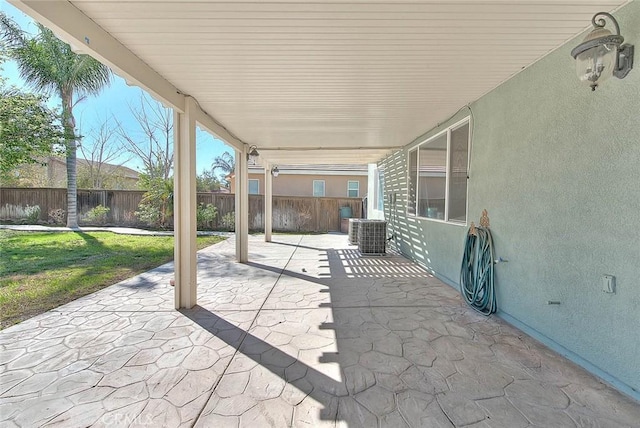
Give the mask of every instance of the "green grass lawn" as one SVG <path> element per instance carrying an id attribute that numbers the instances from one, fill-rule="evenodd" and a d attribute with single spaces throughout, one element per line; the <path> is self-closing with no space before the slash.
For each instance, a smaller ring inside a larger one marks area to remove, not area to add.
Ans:
<path id="1" fill-rule="evenodd" d="M 6 327 L 133 276 L 173 260 L 173 236 L 142 236 L 120 235 L 107 232 L 19 232 L 0 229 L 0 328 Z M 217 243 L 225 239 L 215 236 L 198 237 L 198 250 Z"/>

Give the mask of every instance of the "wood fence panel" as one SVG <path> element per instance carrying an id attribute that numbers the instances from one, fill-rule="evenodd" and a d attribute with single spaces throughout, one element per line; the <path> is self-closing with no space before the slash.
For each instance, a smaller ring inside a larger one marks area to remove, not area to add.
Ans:
<path id="1" fill-rule="evenodd" d="M 108 221 L 120 225 L 134 225 L 140 223 L 135 215 L 135 214 L 145 192 L 143 191 L 129 190 L 120 190 L 116 191 L 108 191 L 108 197 L 110 212 L 109 211 Z"/>
<path id="2" fill-rule="evenodd" d="M 106 195 L 107 191 L 103 190 L 89 190 L 77 189 L 77 208 L 78 218 L 81 219 L 87 213 L 92 209 L 99 205 L 106 207 L 108 207 L 106 199 Z"/>
<path id="3" fill-rule="evenodd" d="M 352 217 L 360 218 L 362 200 L 354 198 L 327 198 L 280 196 L 273 196 L 273 230 L 295 232 L 323 232 L 340 230 L 340 208 L 349 206 L 352 211 Z M 98 205 L 102 205 L 110 209 L 107 219 L 108 224 L 128 226 L 141 225 L 135 214 L 145 192 L 132 190 L 92 190 L 78 189 L 78 211 L 81 224 L 83 215 Z M 66 210 L 66 189 L 48 188 L 0 188 L 0 220 L 12 220 L 7 214 L 15 212 L 15 208 L 38 205 L 41 209 L 39 221 L 48 221 L 48 214 L 51 210 L 60 209 Z M 197 193 L 197 203 L 206 205 L 211 204 L 217 208 L 217 216 L 213 224 L 215 229 L 233 228 L 233 224 L 223 224 L 224 217 L 235 213 L 235 194 Z M 249 229 L 253 231 L 264 231 L 264 195 L 249 195 Z"/>
<path id="4" fill-rule="evenodd" d="M 40 206 L 40 212 L 39 221 L 48 221 L 48 213 L 52 210 L 61 208 L 66 210 L 66 189 L 32 188 L 0 188 L 0 206 L 11 211 L 10 207 Z M 10 219 L 11 217 L 3 215 L 4 219 Z"/>
<path id="5" fill-rule="evenodd" d="M 66 213 L 67 204 L 67 193 L 66 189 L 38 189 L 44 192 L 46 192 L 46 196 L 44 198 L 46 202 L 44 207 L 40 207 L 42 208 L 40 220 L 49 221 L 49 213 L 56 210 L 62 210 Z M 65 215 L 65 222 L 66 220 L 66 214 Z"/>
<path id="6" fill-rule="evenodd" d="M 316 198 L 295 197 L 273 196 L 273 230 L 278 231 L 289 231 L 293 232 L 302 231 L 317 231 L 316 225 L 317 223 L 315 216 L 315 212 Z"/>
<path id="7" fill-rule="evenodd" d="M 197 193 L 197 203 L 206 205 L 211 204 L 215 206 L 217 210 L 217 215 L 213 223 L 215 228 L 228 228 L 228 226 L 223 225 L 223 219 L 226 216 L 235 212 L 235 196 L 231 194 L 201 193 Z"/>
<path id="8" fill-rule="evenodd" d="M 41 208 L 40 220 L 47 221 L 49 220 L 49 213 L 55 210 L 62 209 L 66 214 L 67 198 L 67 194 L 66 189 L 33 189 L 38 190 L 43 194 L 42 197 L 45 202 Z"/>
<path id="9" fill-rule="evenodd" d="M 327 213 L 325 211 L 327 208 L 327 202 L 322 199 L 318 198 L 313 201 L 313 219 L 314 223 L 313 230 L 315 232 L 325 231 L 329 231 L 330 227 L 330 220 L 326 217 Z"/>
<path id="10" fill-rule="evenodd" d="M 320 222 L 316 231 L 326 232 L 331 231 L 340 231 L 340 223 L 341 219 L 340 214 L 340 209 L 343 207 L 350 207 L 352 212 L 351 218 L 360 218 L 361 209 L 362 205 L 362 201 L 358 199 L 348 198 L 319 198 L 319 205 L 317 214 L 317 218 Z"/>
<path id="11" fill-rule="evenodd" d="M 318 218 L 322 222 L 319 225 L 319 231 L 339 231 L 340 227 L 339 208 L 336 200 L 332 199 L 322 198 L 319 201 L 318 214 L 317 212 Z"/>
<path id="12" fill-rule="evenodd" d="M 256 231 L 264 231 L 264 195 L 249 195 L 249 230 Z"/>

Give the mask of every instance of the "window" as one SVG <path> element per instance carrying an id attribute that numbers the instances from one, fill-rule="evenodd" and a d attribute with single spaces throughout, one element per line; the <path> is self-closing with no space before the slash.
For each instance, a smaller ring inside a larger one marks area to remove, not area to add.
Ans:
<path id="1" fill-rule="evenodd" d="M 469 119 L 467 118 L 422 143 L 408 153 L 408 200 L 407 213 L 414 216 L 467 224 L 467 176 L 469 149 Z"/>
<path id="2" fill-rule="evenodd" d="M 259 194 L 259 180 L 257 179 L 250 179 L 248 180 L 249 184 L 249 194 L 251 194 L 255 195 Z"/>
<path id="3" fill-rule="evenodd" d="M 348 181 L 347 197 L 357 198 L 359 195 L 359 181 Z"/>
<path id="4" fill-rule="evenodd" d="M 316 197 L 324 197 L 325 195 L 325 181 L 323 180 L 313 180 L 313 196 Z"/>

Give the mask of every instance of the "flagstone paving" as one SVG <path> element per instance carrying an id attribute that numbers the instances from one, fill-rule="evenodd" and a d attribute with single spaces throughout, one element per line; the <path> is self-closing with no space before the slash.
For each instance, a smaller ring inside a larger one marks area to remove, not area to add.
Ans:
<path id="1" fill-rule="evenodd" d="M 454 289 L 440 282 L 419 266 L 399 256 L 360 258 L 343 235 L 276 235 L 273 243 L 264 243 L 259 235 L 250 237 L 250 263 L 235 264 L 233 238 L 199 253 L 198 306 L 190 310 L 174 311 L 171 263 L 68 304 L 0 332 L 0 426 L 40 426 L 267 427 L 320 427 L 637 427 L 640 423 L 640 404 L 615 391 L 585 371 L 494 316 L 487 319 L 465 306 Z"/>

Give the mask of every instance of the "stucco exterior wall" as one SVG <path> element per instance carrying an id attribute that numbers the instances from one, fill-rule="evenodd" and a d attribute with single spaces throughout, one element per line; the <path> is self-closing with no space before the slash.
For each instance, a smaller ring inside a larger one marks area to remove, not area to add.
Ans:
<path id="1" fill-rule="evenodd" d="M 309 197 L 313 196 L 313 180 L 325 180 L 325 197 L 347 197 L 347 185 L 348 181 L 359 181 L 359 193 L 358 198 L 363 198 L 367 192 L 367 175 L 354 176 L 324 175 L 303 175 L 285 174 L 281 173 L 278 177 L 273 177 L 273 196 L 298 196 Z M 265 179 L 264 174 L 249 174 L 249 180 L 255 179 L 259 180 L 259 194 L 265 194 Z M 235 180 L 231 179 L 231 193 L 235 193 Z"/>
<path id="2" fill-rule="evenodd" d="M 579 36 L 489 93 L 437 129 L 431 130 L 411 144 L 417 143 L 470 114 L 472 119 L 472 143 L 469 185 L 469 221 L 477 222 L 483 209 L 488 209 L 497 256 L 510 262 L 496 265 L 496 285 L 499 314 L 635 397 L 640 398 L 640 200 L 640 60 L 624 80 L 613 78 L 605 82 L 594 93 L 576 78 L 570 51 L 585 36 Z M 393 245 L 449 283 L 457 287 L 466 227 L 406 217 L 407 149 L 395 153 L 380 164 L 385 172 L 385 212 Z M 634 1 L 616 13 L 625 41 L 640 48 L 640 1 Z M 616 294 L 603 293 L 601 281 L 602 274 L 616 275 Z M 561 305 L 547 305 L 548 300 L 561 301 Z"/>

